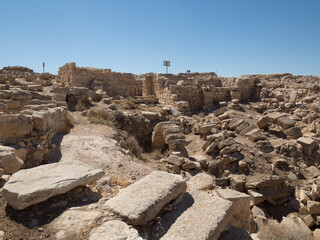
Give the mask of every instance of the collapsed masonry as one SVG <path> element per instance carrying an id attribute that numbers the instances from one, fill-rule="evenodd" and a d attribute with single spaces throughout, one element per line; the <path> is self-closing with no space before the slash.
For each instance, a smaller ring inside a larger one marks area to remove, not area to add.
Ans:
<path id="1" fill-rule="evenodd" d="M 176 75 L 172 74 L 156 74 L 152 73 L 141 75 L 135 75 L 128 73 L 124 73 L 112 72 L 111 69 L 101 69 L 77 67 L 75 63 L 68 63 L 61 67 L 58 73 L 57 84 L 62 86 L 83 87 L 96 91 L 100 89 L 110 96 L 115 96 L 119 95 L 125 97 L 129 96 L 138 98 L 153 102 L 159 101 L 161 103 L 177 106 L 180 111 L 185 113 L 208 109 L 218 102 L 236 99 L 240 101 L 244 101 L 255 98 L 258 96 L 262 86 L 259 83 L 259 78 L 256 77 L 244 76 L 237 78 L 223 78 L 219 77 L 214 73 L 181 73 Z"/>

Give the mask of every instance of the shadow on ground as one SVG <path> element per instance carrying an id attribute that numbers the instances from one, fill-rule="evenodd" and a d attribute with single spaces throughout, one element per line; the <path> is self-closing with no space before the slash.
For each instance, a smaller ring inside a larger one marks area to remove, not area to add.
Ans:
<path id="1" fill-rule="evenodd" d="M 23 225 L 28 228 L 31 229 L 42 226 L 51 222 L 59 216 L 66 210 L 72 207 L 78 207 L 88 205 L 93 203 L 98 202 L 101 197 L 100 195 L 96 193 L 91 191 L 88 187 L 78 187 L 68 192 L 51 198 L 46 201 L 29 207 L 23 210 L 16 210 L 11 207 L 7 205 L 5 209 L 6 215 L 8 217 L 13 221 Z"/>
<path id="2" fill-rule="evenodd" d="M 160 214 L 151 226 L 147 229 L 148 235 L 151 238 L 149 239 L 158 240 L 165 235 L 170 228 L 175 222 L 183 213 L 185 211 L 194 204 L 194 199 L 189 193 L 185 193 L 183 200 L 180 202 L 174 210 Z"/>

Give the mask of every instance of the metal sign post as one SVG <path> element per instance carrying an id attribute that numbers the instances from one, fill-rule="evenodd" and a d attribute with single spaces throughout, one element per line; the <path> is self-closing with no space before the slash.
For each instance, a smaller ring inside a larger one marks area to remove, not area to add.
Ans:
<path id="1" fill-rule="evenodd" d="M 168 68 L 170 65 L 170 61 L 164 60 L 163 62 L 163 66 L 167 67 L 166 68 L 166 74 L 168 74 Z"/>
<path id="2" fill-rule="evenodd" d="M 43 62 L 43 73 L 45 73 L 45 62 Z"/>

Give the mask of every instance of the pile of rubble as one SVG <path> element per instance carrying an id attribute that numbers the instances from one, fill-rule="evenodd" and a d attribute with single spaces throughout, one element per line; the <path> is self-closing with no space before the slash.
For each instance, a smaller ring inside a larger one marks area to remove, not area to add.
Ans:
<path id="1" fill-rule="evenodd" d="M 266 240 L 294 233 L 297 239 L 320 239 L 320 169 L 320 138 L 319 77 L 307 76 L 294 76 L 290 74 L 247 75 L 236 78 L 222 78 L 213 73 L 158 74 L 153 73 L 138 75 L 113 72 L 109 69 L 78 68 L 73 62 L 61 67 L 58 75 L 34 73 L 31 69 L 20 67 L 8 67 L 0 70 L 0 173 L 1 179 L 0 214 L 7 221 L 0 221 L 0 238 L 19 238 L 24 234 L 30 238 L 65 239 L 217 239 L 221 240 L 236 239 Z M 64 142 L 71 134 L 75 134 L 70 141 L 80 141 L 66 146 Z M 45 222 L 39 215 L 48 214 Z"/>

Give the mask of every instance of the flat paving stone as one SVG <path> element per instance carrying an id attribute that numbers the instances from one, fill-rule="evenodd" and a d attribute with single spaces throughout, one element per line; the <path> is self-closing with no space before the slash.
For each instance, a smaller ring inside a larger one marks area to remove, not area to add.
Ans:
<path id="1" fill-rule="evenodd" d="M 160 240 L 190 240 L 188 239 L 197 240 L 210 240 L 217 239 L 221 232 L 228 229 L 230 219 L 232 218 L 233 212 L 233 203 L 220 197 L 209 194 L 203 191 L 198 191 L 191 193 L 191 195 L 194 201 L 193 205 L 191 206 L 182 213 L 172 225 L 165 235 Z"/>
<path id="2" fill-rule="evenodd" d="M 124 189 L 115 197 L 109 200 L 105 204 L 105 206 L 125 220 L 128 224 L 135 225 L 144 225 L 151 220 L 155 218 L 165 205 L 186 191 L 187 185 L 182 176 L 159 171 L 155 171 Z"/>
<path id="3" fill-rule="evenodd" d="M 95 169 L 88 165 L 78 161 L 68 161 L 43 165 L 29 169 L 21 170 L 14 174 L 12 176 L 9 181 L 5 184 L 2 191 L 4 197 L 9 205 L 17 210 L 21 210 L 37 203 L 42 202 L 56 195 L 65 193 L 79 186 L 84 186 L 92 183 L 101 178 L 104 174 L 103 170 Z"/>

